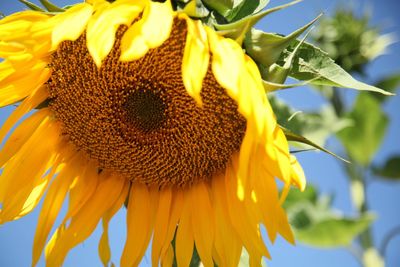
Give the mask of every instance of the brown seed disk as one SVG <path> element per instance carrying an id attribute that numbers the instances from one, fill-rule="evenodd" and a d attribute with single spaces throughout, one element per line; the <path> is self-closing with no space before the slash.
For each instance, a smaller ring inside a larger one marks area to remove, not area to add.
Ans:
<path id="1" fill-rule="evenodd" d="M 173 28 L 169 38 L 163 45 L 150 51 L 140 59 L 132 62 L 119 62 L 120 40 L 127 28 L 122 27 L 118 30 L 114 47 L 99 69 L 95 65 L 86 47 L 86 38 L 83 34 L 77 41 L 64 41 L 52 56 L 50 67 L 53 71 L 48 84 L 51 102 L 50 107 L 58 120 L 62 122 L 62 131 L 78 150 L 84 151 L 87 156 L 97 161 L 99 168 L 113 170 L 130 179 L 148 184 L 161 186 L 170 185 L 180 186 L 189 185 L 199 180 L 210 179 L 217 172 L 223 170 L 233 153 L 239 150 L 246 127 L 246 120 L 237 112 L 237 105 L 216 81 L 210 67 L 204 80 L 201 95 L 204 107 L 198 107 L 193 99 L 187 94 L 182 81 L 181 67 L 187 32 L 186 21 L 175 19 Z"/>

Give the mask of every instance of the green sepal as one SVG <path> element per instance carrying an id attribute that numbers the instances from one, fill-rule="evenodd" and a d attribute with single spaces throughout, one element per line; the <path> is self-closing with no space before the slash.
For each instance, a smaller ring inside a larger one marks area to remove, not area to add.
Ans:
<path id="1" fill-rule="evenodd" d="M 210 9 L 214 10 L 223 16 L 227 16 L 229 14 L 230 10 L 232 10 L 234 6 L 234 0 L 217 0 L 219 1 L 211 0 L 202 0 L 202 2 L 206 4 Z"/>
<path id="2" fill-rule="evenodd" d="M 283 84 L 286 80 L 292 67 L 294 58 L 299 49 L 301 45 L 306 39 L 310 31 L 307 32 L 307 33 L 298 44 L 291 54 L 287 59 L 284 65 L 280 66 L 276 64 L 274 64 L 270 66 L 267 74 L 262 74 L 263 79 L 274 83 L 279 83 Z"/>
<path id="3" fill-rule="evenodd" d="M 225 15 L 225 17 L 229 22 L 233 22 L 241 19 L 248 16 L 259 12 L 267 6 L 270 1 L 268 0 L 241 0 L 239 4 L 229 11 L 227 15 Z"/>
<path id="4" fill-rule="evenodd" d="M 309 43 L 304 42 L 300 47 L 298 52 L 297 52 L 293 61 L 293 65 L 288 75 L 299 80 L 309 80 L 316 78 L 311 84 L 331 86 L 342 88 L 350 88 L 363 91 L 368 91 L 377 92 L 386 95 L 392 95 L 394 94 L 381 89 L 361 82 L 355 79 L 329 57 L 327 53 Z M 285 63 L 292 54 L 291 53 L 301 41 L 295 40 L 282 54 L 280 59 L 275 63 L 283 67 Z"/>
<path id="5" fill-rule="evenodd" d="M 288 129 L 282 126 L 279 127 L 283 130 L 283 131 L 288 141 L 292 141 L 301 143 L 312 146 L 313 147 L 317 149 L 335 157 L 347 163 L 351 163 L 349 161 L 324 148 L 320 146 L 312 141 L 308 139 L 303 136 L 296 134 L 292 132 Z"/>
<path id="6" fill-rule="evenodd" d="M 30 2 L 26 0 L 17 0 L 26 6 L 30 9 L 36 11 L 45 12 L 45 10 L 38 6 L 33 3 Z"/>
<path id="7" fill-rule="evenodd" d="M 218 31 L 222 31 L 225 36 L 237 40 L 243 40 L 246 34 L 259 20 L 268 15 L 275 12 L 296 4 L 303 0 L 297 0 L 286 4 L 262 11 L 258 13 L 250 15 L 239 20 L 231 23 L 225 24 L 220 24 L 214 21 L 213 25 Z"/>
<path id="8" fill-rule="evenodd" d="M 257 63 L 261 64 L 265 67 L 268 68 L 278 60 L 282 52 L 295 40 L 320 18 L 322 14 L 317 17 L 307 24 L 286 36 L 282 36 L 277 34 L 269 33 L 264 32 L 259 30 L 253 29 L 247 33 L 243 44 L 247 54 L 253 58 Z"/>
<path id="9" fill-rule="evenodd" d="M 39 0 L 42 5 L 48 10 L 46 11 L 53 12 L 64 12 L 65 10 L 63 8 L 59 7 L 56 5 L 52 3 L 48 0 Z"/>

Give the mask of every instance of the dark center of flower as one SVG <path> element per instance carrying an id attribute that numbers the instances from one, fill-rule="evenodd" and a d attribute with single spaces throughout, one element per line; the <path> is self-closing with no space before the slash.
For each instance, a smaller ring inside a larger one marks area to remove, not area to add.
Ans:
<path id="1" fill-rule="evenodd" d="M 152 91 L 146 90 L 139 90 L 141 91 L 136 91 L 129 95 L 126 101 L 123 106 L 127 113 L 127 119 L 134 125 L 138 128 L 146 132 L 154 130 L 160 128 L 165 119 L 165 113 L 166 105 L 161 98 L 161 97 Z"/>
<path id="2" fill-rule="evenodd" d="M 200 108 L 191 96 L 187 93 L 182 81 L 182 60 L 185 46 L 187 30 L 186 22 L 176 18 L 169 39 L 156 49 L 152 49 L 140 59 L 130 62 L 119 61 L 121 39 L 127 27 L 123 26 L 117 32 L 114 48 L 98 69 L 86 47 L 86 36 L 82 35 L 77 41 L 64 41 L 52 55 L 50 67 L 52 72 L 48 85 L 50 96 L 50 108 L 61 123 L 63 134 L 75 147 L 97 163 L 99 168 L 114 171 L 129 179 L 150 185 L 165 186 L 188 186 L 200 180 L 208 180 L 225 168 L 234 153 L 239 151 L 246 127 L 246 121 L 237 110 L 237 105 L 215 79 L 210 66 L 204 80 L 201 95 L 203 104 Z"/>

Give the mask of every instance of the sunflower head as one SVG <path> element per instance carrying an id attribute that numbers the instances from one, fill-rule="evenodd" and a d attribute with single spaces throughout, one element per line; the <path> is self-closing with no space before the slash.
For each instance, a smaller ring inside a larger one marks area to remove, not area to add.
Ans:
<path id="1" fill-rule="evenodd" d="M 237 266 L 243 246 L 248 252 L 252 263 L 260 264 L 262 256 L 270 256 L 260 234 L 260 226 L 264 225 L 272 242 L 278 233 L 293 243 L 293 237 L 281 203 L 285 195 L 279 196 L 275 178 L 284 182 L 285 193 L 291 184 L 303 189 L 306 184 L 301 167 L 290 153 L 285 135 L 278 125 L 265 93 L 257 65 L 242 49 L 240 42 L 222 36 L 210 27 L 180 11 L 168 1 L 118 0 L 111 3 L 103 0 L 96 0 L 77 4 L 62 12 L 52 14 L 36 11 L 23 11 L 0 20 L 0 55 L 5 59 L 0 64 L 1 106 L 19 103 L 0 131 L 0 137 L 4 138 L 14 124 L 19 124 L 7 140 L 0 155 L 2 166 L 0 197 L 0 222 L 14 220 L 30 212 L 46 192 L 33 247 L 33 265 L 37 262 L 46 243 L 45 256 L 49 266 L 60 266 L 69 250 L 87 238 L 102 219 L 104 231 L 99 247 L 101 260 L 106 264 L 111 260 L 108 242 L 108 222 L 123 204 L 127 203 L 127 238 L 121 259 L 120 266 L 133 266 L 139 263 L 152 239 L 152 265 L 171 265 L 175 256 L 179 266 L 188 266 L 195 245 L 204 266 Z M 48 242 L 46 241 L 67 194 L 70 208 Z M 175 248 L 171 243 L 175 235 Z M 28 118 L 21 118 L 29 112 Z"/>

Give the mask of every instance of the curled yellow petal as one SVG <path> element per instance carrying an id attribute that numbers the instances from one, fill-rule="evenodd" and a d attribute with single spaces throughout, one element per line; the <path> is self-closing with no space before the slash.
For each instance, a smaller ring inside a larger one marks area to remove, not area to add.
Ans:
<path id="1" fill-rule="evenodd" d="M 84 2 L 79 4 L 75 5 L 66 11 L 60 14 L 53 17 L 54 28 L 52 32 L 52 50 L 56 49 L 61 42 L 67 40 L 75 41 L 84 31 L 89 20 L 93 12 L 93 6 Z"/>
<path id="2" fill-rule="evenodd" d="M 133 24 L 125 33 L 121 41 L 121 55 L 120 59 L 123 61 L 132 61 L 141 58 L 149 49 L 158 47 L 169 37 L 172 28 L 174 13 L 170 1 L 163 3 L 153 2 L 151 1 L 145 6 L 143 14 L 141 19 Z"/>
<path id="3" fill-rule="evenodd" d="M 194 98 L 200 107 L 202 103 L 200 94 L 202 87 L 203 80 L 207 72 L 209 65 L 209 57 L 210 59 L 209 50 L 207 36 L 205 30 L 200 21 L 193 21 L 182 14 L 181 17 L 186 18 L 188 32 L 187 34 L 185 48 L 183 57 L 182 68 L 182 76 L 184 85 L 188 94 Z"/>
<path id="4" fill-rule="evenodd" d="M 134 19 L 136 19 L 143 9 L 143 2 L 136 0 L 122 0 L 120 1 L 116 1 L 109 5 L 103 5 L 100 7 L 89 21 L 87 28 L 87 43 L 88 49 L 96 65 L 100 67 L 102 61 L 109 53 L 113 47 L 115 40 L 115 34 L 120 25 L 130 25 Z"/>

